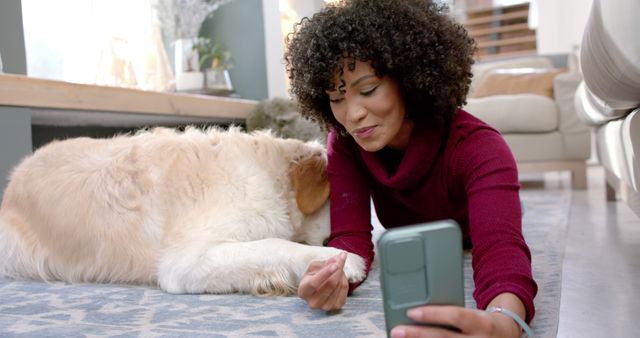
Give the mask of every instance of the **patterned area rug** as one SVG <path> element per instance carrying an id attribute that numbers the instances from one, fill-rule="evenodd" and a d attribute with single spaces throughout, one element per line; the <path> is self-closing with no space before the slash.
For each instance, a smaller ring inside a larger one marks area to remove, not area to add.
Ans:
<path id="1" fill-rule="evenodd" d="M 154 288 L 124 285 L 105 285 L 53 283 L 0 280 L 0 336 L 5 337 L 298 337 L 384 337 L 385 331 L 378 276 L 378 265 L 374 262 L 374 269 L 365 283 L 355 292 L 341 312 L 333 314 L 308 309 L 305 303 L 296 297 L 259 298 L 247 295 L 171 295 Z M 537 313 L 532 325 L 538 337 L 556 337 L 558 320 L 564 241 L 572 192 L 565 190 L 522 190 L 522 197 L 524 208 L 524 234 L 532 250 L 534 275 L 539 285 L 539 293 L 535 300 Z M 470 259 L 468 253 L 465 260 L 466 293 L 467 307 L 473 307 Z"/>

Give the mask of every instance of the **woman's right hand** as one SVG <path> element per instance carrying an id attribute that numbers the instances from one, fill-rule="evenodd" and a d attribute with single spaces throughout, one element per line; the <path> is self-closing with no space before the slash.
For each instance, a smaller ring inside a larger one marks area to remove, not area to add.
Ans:
<path id="1" fill-rule="evenodd" d="M 310 264 L 300 281 L 298 289 L 298 296 L 306 301 L 310 308 L 320 309 L 327 311 L 340 310 L 346 302 L 349 286 L 346 276 L 343 270 L 347 255 L 345 251 L 339 254 L 325 261 L 315 261 Z"/>

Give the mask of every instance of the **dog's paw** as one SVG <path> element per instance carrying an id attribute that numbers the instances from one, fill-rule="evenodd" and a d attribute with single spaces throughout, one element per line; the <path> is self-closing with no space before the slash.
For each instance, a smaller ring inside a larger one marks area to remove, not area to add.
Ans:
<path id="1" fill-rule="evenodd" d="M 364 259 L 360 256 L 352 253 L 348 253 L 346 261 L 344 267 L 344 272 L 349 282 L 353 283 L 361 281 L 366 277 L 365 272 L 365 263 Z"/>
<path id="2" fill-rule="evenodd" d="M 295 294 L 296 288 L 295 282 L 296 278 L 294 274 L 293 276 L 287 269 L 281 267 L 258 272 L 255 277 L 252 284 L 251 293 L 257 296 L 287 296 Z"/>
<path id="3" fill-rule="evenodd" d="M 347 256 L 343 270 L 349 282 L 353 283 L 361 281 L 366 277 L 365 270 L 365 261 L 361 256 L 339 249 L 330 247 L 313 247 L 315 251 L 314 253 L 314 257 L 308 264 L 315 261 L 325 263 L 329 259 L 336 257 L 341 253 L 346 252 Z"/>

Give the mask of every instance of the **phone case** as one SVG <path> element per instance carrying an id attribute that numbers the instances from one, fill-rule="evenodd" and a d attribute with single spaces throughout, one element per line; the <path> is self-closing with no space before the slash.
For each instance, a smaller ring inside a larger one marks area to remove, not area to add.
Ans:
<path id="1" fill-rule="evenodd" d="M 429 325 L 422 323 L 417 323 L 406 316 L 406 311 L 411 308 L 422 305 L 431 304 L 464 306 L 463 252 L 461 231 L 457 223 L 453 219 L 387 230 L 379 239 L 377 247 L 381 266 L 380 280 L 382 289 L 387 335 L 390 335 L 391 328 L 400 324 Z"/>

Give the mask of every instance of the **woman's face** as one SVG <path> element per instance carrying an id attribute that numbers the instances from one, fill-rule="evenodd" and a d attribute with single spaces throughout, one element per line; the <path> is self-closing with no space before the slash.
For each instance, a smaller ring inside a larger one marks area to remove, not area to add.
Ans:
<path id="1" fill-rule="evenodd" d="M 367 151 L 372 152 L 380 150 L 386 146 L 396 149 L 406 149 L 414 123 L 405 118 L 405 107 L 398 84 L 389 77 L 377 77 L 374 70 L 369 62 L 355 61 L 355 68 L 347 66 L 350 61 L 346 60 L 342 75 L 337 74 L 334 79 L 334 89 L 327 92 L 333 114 L 336 119 L 354 139 L 358 145 Z"/>

